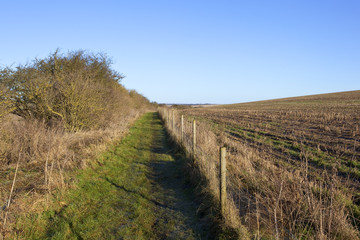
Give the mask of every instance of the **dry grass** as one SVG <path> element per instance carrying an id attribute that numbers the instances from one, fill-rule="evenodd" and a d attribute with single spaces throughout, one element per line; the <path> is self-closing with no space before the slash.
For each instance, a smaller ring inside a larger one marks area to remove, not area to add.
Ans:
<path id="1" fill-rule="evenodd" d="M 206 108 L 185 110 L 184 114 L 209 121 L 213 124 L 220 125 L 233 139 L 254 147 L 286 162 L 291 161 L 291 165 L 298 165 L 306 157 L 313 168 L 321 169 L 325 168 L 330 169 L 334 167 L 345 176 L 349 175 L 354 178 L 360 179 L 360 165 L 358 161 L 360 154 L 360 91 L 329 94 L 249 103 L 219 106 Z"/>
<path id="2" fill-rule="evenodd" d="M 198 165 L 210 183 L 210 190 L 215 197 L 219 195 L 218 161 L 219 147 L 225 145 L 228 150 L 228 213 L 224 216 L 227 223 L 235 227 L 245 226 L 252 237 L 256 239 L 265 238 L 288 239 L 359 239 L 356 199 L 356 193 L 359 188 L 357 180 L 345 176 L 356 176 L 354 166 L 350 169 L 343 166 L 347 156 L 358 162 L 359 151 L 357 144 L 358 133 L 349 132 L 358 124 L 359 99 L 360 91 L 334 95 L 316 96 L 246 104 L 182 110 L 175 114 L 176 125 L 173 135 L 180 140 L 180 114 L 185 114 L 185 138 L 183 144 L 188 151 L 192 152 L 192 118 L 197 118 L 197 144 L 196 153 Z M 318 126 L 324 124 L 331 129 L 339 129 L 330 132 Z M 329 162 L 330 160 L 342 158 L 342 161 Z M 172 124 L 168 122 L 168 128 L 172 129 Z"/>
<path id="3" fill-rule="evenodd" d="M 107 144 L 122 137 L 127 130 L 130 123 L 152 106 L 147 99 L 133 90 L 129 91 L 118 82 L 124 77 L 111 68 L 111 60 L 103 54 L 94 54 L 81 51 L 70 52 L 65 55 L 57 51 L 44 59 L 37 59 L 24 66 L 0 68 L 0 229 L 5 237 L 13 230 L 17 220 L 28 213 L 34 211 L 43 211 L 47 208 L 50 197 L 54 191 L 60 192 L 66 190 L 74 180 L 76 171 L 92 165 L 95 161 L 96 155 L 105 149 Z"/>
<path id="4" fill-rule="evenodd" d="M 37 121 L 27 121 L 15 115 L 9 115 L 0 123 L 0 173 L 0 229 L 3 229 L 4 236 L 12 231 L 13 226 L 20 215 L 32 212 L 42 211 L 46 208 L 48 201 L 48 197 L 55 191 L 63 191 L 69 187 L 74 180 L 73 177 L 76 170 L 91 166 L 99 153 L 105 150 L 107 145 L 111 142 L 119 139 L 127 132 L 129 125 L 147 109 L 143 108 L 138 110 L 132 109 L 128 110 L 126 115 L 121 115 L 121 121 L 115 121 L 106 128 L 94 130 L 76 132 L 76 133 L 65 131 L 62 126 L 55 126 L 49 127 L 44 123 Z M 14 176 L 16 163 L 20 155 L 20 160 L 19 169 L 16 180 L 14 191 L 11 198 L 11 204 L 9 208 L 5 209 L 9 199 L 10 191 Z M 7 225 L 3 226 L 6 214 L 7 216 Z"/>

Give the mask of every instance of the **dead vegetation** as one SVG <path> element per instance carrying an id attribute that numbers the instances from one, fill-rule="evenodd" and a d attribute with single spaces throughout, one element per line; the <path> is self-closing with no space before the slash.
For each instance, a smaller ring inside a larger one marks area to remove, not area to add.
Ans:
<path id="1" fill-rule="evenodd" d="M 236 140 L 260 149 L 281 159 L 285 162 L 291 160 L 291 164 L 298 164 L 302 158 L 307 158 L 312 167 L 332 169 L 334 167 L 345 176 L 349 175 L 354 178 L 360 178 L 360 165 L 358 161 L 360 154 L 360 145 L 359 141 L 360 135 L 359 127 L 360 117 L 360 91 L 342 93 L 319 95 L 304 97 L 240 104 L 220 106 L 200 109 L 189 109 L 184 112 L 194 117 L 207 120 L 212 123 L 220 126 Z"/>
<path id="2" fill-rule="evenodd" d="M 134 91 L 127 91 L 118 81 L 123 77 L 111 69 L 109 60 L 102 55 L 93 55 L 81 51 L 62 55 L 57 52 L 42 60 L 37 60 L 26 66 L 20 66 L 14 69 L 6 68 L 1 70 L 0 79 L 0 206 L 0 228 L 4 237 L 11 235 L 14 224 L 23 216 L 30 212 L 44 211 L 47 205 L 48 197 L 55 191 L 62 191 L 71 185 L 76 170 L 86 167 L 91 166 L 99 153 L 105 149 L 107 144 L 118 139 L 126 133 L 130 123 L 134 121 L 138 116 L 152 107 L 147 99 Z"/>
<path id="3" fill-rule="evenodd" d="M 196 154 L 199 167 L 210 183 L 209 191 L 215 196 L 219 195 L 218 161 L 219 147 L 226 146 L 228 150 L 228 212 L 224 217 L 227 223 L 241 230 L 242 238 L 246 236 L 257 239 L 359 239 L 359 201 L 358 168 L 359 154 L 358 131 L 360 104 L 360 91 L 325 95 L 234 105 L 228 105 L 197 109 L 189 108 L 175 112 L 175 130 L 171 130 L 177 139 L 181 139 L 180 126 L 180 115 L 185 114 L 185 137 L 182 144 L 192 153 L 192 119 L 197 119 L 197 143 Z M 169 130 L 173 125 L 169 124 Z"/>

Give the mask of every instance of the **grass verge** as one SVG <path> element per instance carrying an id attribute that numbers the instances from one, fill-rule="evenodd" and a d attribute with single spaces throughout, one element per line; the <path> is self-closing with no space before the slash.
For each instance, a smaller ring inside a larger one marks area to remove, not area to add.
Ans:
<path id="1" fill-rule="evenodd" d="M 134 124 L 130 130 L 130 134 L 119 143 L 112 147 L 87 169 L 81 171 L 77 177 L 77 182 L 67 193 L 54 195 L 52 206 L 41 214 L 25 214 L 18 217 L 17 226 L 13 236 L 14 239 L 166 239 L 199 239 L 210 238 L 208 225 L 196 214 L 198 207 L 193 198 L 193 190 L 187 183 L 183 173 L 184 165 L 184 159 L 175 154 L 168 142 L 167 135 L 156 113 L 148 113 Z"/>

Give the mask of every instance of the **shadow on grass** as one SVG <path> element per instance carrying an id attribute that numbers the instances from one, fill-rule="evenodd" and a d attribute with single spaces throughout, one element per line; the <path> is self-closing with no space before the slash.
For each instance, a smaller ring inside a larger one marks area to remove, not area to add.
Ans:
<path id="1" fill-rule="evenodd" d="M 143 194 L 140 193 L 135 191 L 131 190 L 128 189 L 123 186 L 121 186 L 115 183 L 108 178 L 106 177 L 100 177 L 103 179 L 108 182 L 112 185 L 116 187 L 118 189 L 120 189 L 128 193 L 130 193 L 138 196 L 146 200 L 151 202 L 157 206 L 159 206 L 165 208 L 170 208 L 171 210 L 171 207 L 165 205 L 160 203 L 155 200 L 149 198 Z"/>
<path id="2" fill-rule="evenodd" d="M 162 191 L 173 195 L 165 197 L 171 202 L 166 204 L 173 204 L 172 208 L 181 212 L 186 219 L 186 224 L 199 233 L 201 239 L 239 239 L 235 230 L 226 228 L 223 224 L 219 209 L 216 202 L 207 189 L 208 184 L 195 165 L 192 160 L 188 158 L 182 148 L 174 142 L 164 127 L 159 128 L 155 128 L 156 133 L 154 133 L 153 145 L 151 150 L 154 156 L 153 161 L 151 161 L 152 175 L 148 176 L 159 185 L 164 190 Z M 158 124 L 162 124 L 159 115 L 154 113 L 153 120 Z M 194 212 L 196 215 L 194 219 Z"/>

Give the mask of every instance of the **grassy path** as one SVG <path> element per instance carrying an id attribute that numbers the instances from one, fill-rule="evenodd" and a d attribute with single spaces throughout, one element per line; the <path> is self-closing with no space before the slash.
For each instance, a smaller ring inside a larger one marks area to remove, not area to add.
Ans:
<path id="1" fill-rule="evenodd" d="M 56 210 L 46 212 L 33 224 L 27 225 L 24 233 L 26 238 L 39 239 L 49 238 L 54 239 L 204 239 L 208 229 L 201 225 L 196 215 L 197 208 L 192 197 L 191 189 L 187 187 L 182 171 L 184 162 L 171 152 L 166 133 L 162 126 L 157 113 L 148 113 L 134 124 L 128 137 L 123 139 L 119 145 L 115 146 L 103 155 L 96 167 L 85 170 L 79 175 L 79 181 L 74 189 L 70 190 L 63 201 L 63 206 Z"/>

